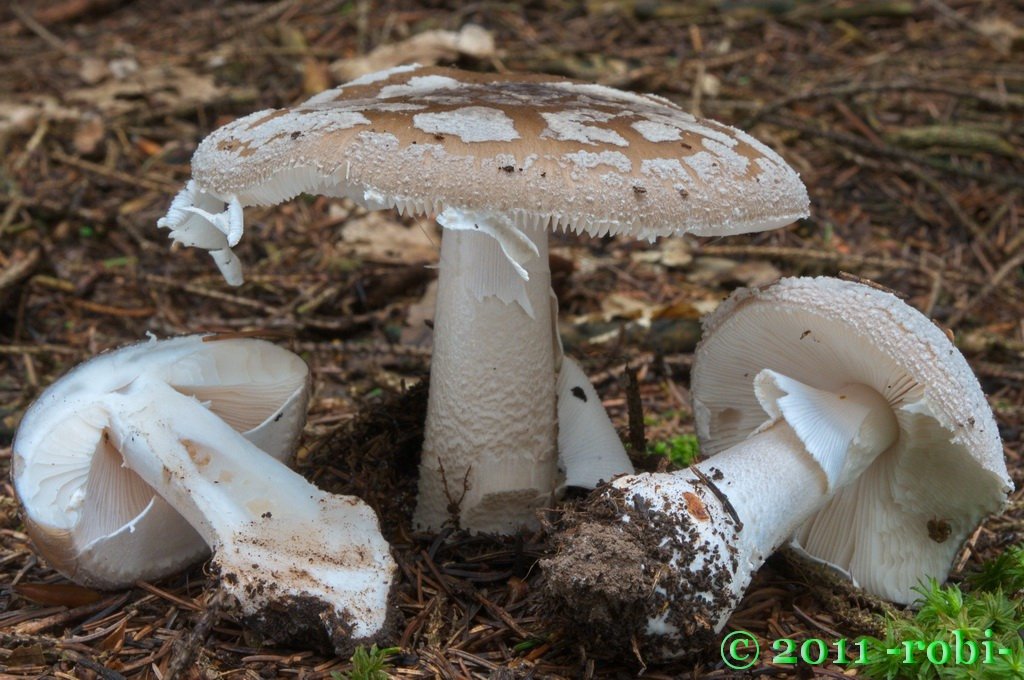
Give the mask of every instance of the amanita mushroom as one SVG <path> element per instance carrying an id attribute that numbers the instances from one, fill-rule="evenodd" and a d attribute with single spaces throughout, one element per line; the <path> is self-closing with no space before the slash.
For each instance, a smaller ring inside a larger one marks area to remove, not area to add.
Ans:
<path id="1" fill-rule="evenodd" d="M 162 341 L 153 340 L 108 353 L 83 364 L 52 385 L 26 413 L 13 444 L 13 477 L 30 535 L 42 554 L 70 579 L 96 587 L 117 588 L 177 571 L 212 548 L 222 587 L 241 616 L 264 633 L 275 638 L 307 637 L 345 649 L 360 640 L 377 640 L 388 625 L 388 596 L 396 568 L 372 511 L 356 498 L 323 493 L 280 461 L 292 452 L 304 420 L 308 391 L 308 369 L 296 355 L 263 341 L 192 336 Z"/>
<path id="2" fill-rule="evenodd" d="M 906 604 L 914 599 L 912 588 L 929 577 L 944 580 L 963 541 L 987 514 L 1001 510 L 1012 487 L 992 411 L 966 361 L 938 327 L 892 294 L 864 284 L 825 278 L 785 279 L 765 289 L 741 289 L 706 319 L 692 374 L 693 410 L 706 459 L 680 472 L 619 477 L 595 498 L 583 516 L 560 536 L 561 553 L 544 564 L 552 594 L 598 643 L 638 649 L 646 660 L 669 659 L 705 648 L 723 627 L 757 569 L 772 551 L 792 537 L 812 556 L 837 566 L 872 594 Z"/>
<path id="3" fill-rule="evenodd" d="M 289 109 L 259 111 L 220 128 L 202 142 L 192 160 L 193 177 L 160 222 L 176 241 L 209 249 L 229 282 L 241 283 L 241 267 L 231 251 L 243 233 L 242 206 L 275 204 L 305 192 L 347 197 L 368 208 L 395 208 L 406 214 L 432 214 L 444 228 L 429 399 L 416 523 L 435 530 L 453 518 L 469 530 L 506 532 L 534 522 L 534 509 L 548 502 L 557 485 L 555 380 L 559 367 L 545 230 L 563 228 L 594 235 L 627 234 L 646 239 L 687 232 L 703 235 L 737 234 L 783 226 L 807 214 L 808 197 L 797 175 L 778 155 L 740 130 L 696 118 L 666 100 L 543 75 L 470 73 L 449 69 L 406 66 L 365 76 Z M 621 448 L 605 456 L 618 461 L 618 473 L 632 470 Z"/>

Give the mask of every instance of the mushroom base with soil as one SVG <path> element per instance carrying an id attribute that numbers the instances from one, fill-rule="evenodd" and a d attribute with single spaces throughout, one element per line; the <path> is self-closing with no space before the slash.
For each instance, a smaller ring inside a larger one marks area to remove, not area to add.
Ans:
<path id="1" fill-rule="evenodd" d="M 303 644 L 345 653 L 359 644 L 380 641 L 389 635 L 394 624 L 390 597 L 397 568 L 371 508 L 357 498 L 326 493 L 309 484 L 302 476 L 262 452 L 196 401 L 159 382 L 142 379 L 105 400 L 111 412 L 110 439 L 127 466 L 179 511 L 214 551 L 213 567 L 220 575 L 221 588 L 229 597 L 228 608 L 260 633 L 276 641 L 301 640 Z"/>
<path id="2" fill-rule="evenodd" d="M 831 395 L 766 370 L 756 380 L 766 413 L 773 417 L 755 434 L 719 455 L 678 472 L 627 476 L 611 482 L 560 535 L 558 555 L 542 564 L 547 574 L 547 590 L 565 611 L 600 647 L 639 652 L 644 659 L 665 660 L 704 650 L 715 638 L 742 597 L 756 569 L 809 518 L 826 504 L 834 491 L 850 482 L 897 439 L 898 426 L 886 400 L 869 388 L 854 383 Z"/>

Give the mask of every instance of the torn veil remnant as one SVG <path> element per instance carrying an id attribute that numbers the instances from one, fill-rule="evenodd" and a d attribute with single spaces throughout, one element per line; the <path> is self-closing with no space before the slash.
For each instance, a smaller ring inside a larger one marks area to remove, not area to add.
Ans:
<path id="1" fill-rule="evenodd" d="M 842 570 L 869 593 L 904 604 L 914 600 L 913 588 L 928 577 L 944 580 L 961 545 L 985 516 L 1003 508 L 1011 487 L 993 414 L 968 364 L 938 326 L 891 294 L 860 283 L 825 278 L 785 279 L 765 289 L 740 289 L 705 321 L 691 376 L 695 418 L 706 459 L 679 472 L 619 477 L 591 502 L 589 509 L 559 539 L 561 553 L 544 564 L 552 595 L 599 646 L 616 645 L 626 653 L 638 648 L 646 661 L 670 659 L 707 648 L 727 621 L 757 569 L 772 551 L 790 538 L 807 553 Z M 598 566 L 582 571 L 575 564 L 600 551 L 606 556 Z M 937 516 L 945 522 L 942 533 L 933 530 Z"/>
<path id="2" fill-rule="evenodd" d="M 308 368 L 298 356 L 264 341 L 190 336 L 161 341 L 151 340 L 102 355 L 76 368 L 47 389 L 26 413 L 14 440 L 12 476 L 32 541 L 53 566 L 76 582 L 103 588 L 129 587 L 138 580 L 162 577 L 187 566 L 212 548 L 222 589 L 231 596 L 232 608 L 253 627 L 276 639 L 300 637 L 346 650 L 360 640 L 378 640 L 388 624 L 388 598 L 396 568 L 372 510 L 356 498 L 323 493 L 281 462 L 291 455 L 302 428 L 308 396 Z"/>
<path id="3" fill-rule="evenodd" d="M 507 532 L 535 521 L 534 510 L 549 501 L 560 483 L 556 458 L 556 379 L 561 357 L 554 321 L 545 230 L 562 228 L 594 235 L 627 234 L 646 239 L 687 232 L 702 235 L 737 234 L 783 226 L 807 214 L 808 196 L 796 173 L 774 152 L 741 131 L 692 116 L 665 99 L 542 75 L 469 73 L 451 69 L 402 66 L 359 78 L 291 108 L 254 113 L 217 130 L 201 143 L 192 161 L 193 177 L 158 225 L 170 229 L 173 240 L 208 249 L 230 283 L 241 283 L 241 269 L 231 250 L 242 232 L 241 206 L 276 204 L 304 192 L 345 197 L 371 209 L 396 208 L 402 213 L 433 215 L 444 226 L 429 401 L 416 523 L 435 530 L 449 520 L 454 498 L 458 500 L 456 521 L 466 529 Z M 618 472 L 632 471 L 620 443 L 603 454 Z"/>

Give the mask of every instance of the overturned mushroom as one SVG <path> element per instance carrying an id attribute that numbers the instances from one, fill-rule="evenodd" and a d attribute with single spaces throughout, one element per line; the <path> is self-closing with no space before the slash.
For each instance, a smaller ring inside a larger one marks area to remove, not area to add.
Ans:
<path id="1" fill-rule="evenodd" d="M 638 649 L 648 661 L 676 657 L 705 648 L 723 627 L 757 569 L 772 551 L 792 537 L 811 555 L 841 568 L 870 593 L 903 603 L 913 600 L 912 588 L 926 578 L 944 579 L 961 544 L 985 516 L 1002 508 L 1011 489 L 994 418 L 977 381 L 962 356 L 935 325 L 893 295 L 864 284 L 821 278 L 785 279 L 763 290 L 741 289 L 707 319 L 693 369 L 692 390 L 697 427 L 707 459 L 680 472 L 620 477 L 599 494 L 582 517 L 560 536 L 560 554 L 545 563 L 551 593 L 600 643 Z M 603 562 L 583 572 L 577 566 L 603 551 Z M 930 530 L 937 517 L 949 529 L 940 537 Z"/>
<path id="2" fill-rule="evenodd" d="M 235 611 L 264 633 L 275 638 L 302 637 L 347 649 L 354 641 L 379 638 L 388 624 L 388 598 L 395 567 L 372 510 L 356 498 L 324 494 L 278 460 L 290 455 L 300 431 L 308 395 L 308 369 L 298 356 L 263 341 L 193 336 L 162 341 L 153 340 L 105 354 L 76 368 L 48 389 L 26 413 L 13 444 L 13 479 L 33 541 L 56 568 L 78 582 L 105 588 L 124 587 L 139 579 L 156 578 L 182 568 L 212 548 L 222 587 L 232 598 Z"/>
<path id="3" fill-rule="evenodd" d="M 189 524 L 146 483 L 124 466 L 118 452 L 110 448 L 103 435 L 108 425 L 108 414 L 99 402 L 105 395 L 122 389 L 140 376 L 153 375 L 184 394 L 194 396 L 263 451 L 282 461 L 289 459 L 302 428 L 308 398 L 306 365 L 292 354 L 266 342 L 229 340 L 206 342 L 203 336 L 189 336 L 159 341 L 151 340 L 103 354 L 75 368 L 45 391 L 24 414 L 14 443 L 13 478 L 32 540 L 41 553 L 60 572 L 77 582 L 103 588 L 127 587 L 139 579 L 155 579 L 188 566 L 208 553 L 208 547 Z"/>
<path id="4" fill-rule="evenodd" d="M 666 100 L 543 75 L 470 73 L 447 69 L 406 66 L 365 76 L 293 107 L 251 114 L 216 131 L 201 143 L 192 161 L 193 177 L 160 222 L 176 241 L 210 250 L 229 283 L 241 283 L 241 268 L 231 250 L 243 233 L 242 206 L 276 204 L 303 192 L 346 197 L 373 209 L 394 207 L 404 213 L 431 214 L 444 227 L 428 409 L 416 523 L 435 530 L 452 518 L 468 529 L 507 532 L 534 521 L 534 509 L 549 501 L 557 486 L 555 381 L 559 367 L 545 230 L 563 228 L 595 235 L 630 234 L 642 239 L 687 232 L 703 235 L 737 234 L 782 226 L 807 214 L 808 197 L 798 177 L 778 155 L 739 130 L 691 116 Z M 624 456 L 610 451 L 604 456 L 623 463 L 616 472 L 631 471 Z"/>

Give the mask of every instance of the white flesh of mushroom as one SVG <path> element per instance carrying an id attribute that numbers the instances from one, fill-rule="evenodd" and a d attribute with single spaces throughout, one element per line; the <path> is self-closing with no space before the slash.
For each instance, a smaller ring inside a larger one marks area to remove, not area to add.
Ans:
<path id="1" fill-rule="evenodd" d="M 356 497 L 327 494 L 307 482 L 303 477 L 263 453 L 196 401 L 155 380 L 140 380 L 104 400 L 111 413 L 110 437 L 129 467 L 173 505 L 214 549 L 214 564 L 219 568 L 222 588 L 235 599 L 243 616 L 258 620 L 276 611 L 310 617 L 340 649 L 355 641 L 377 638 L 383 631 L 388 613 L 388 596 L 397 569 L 373 511 Z"/>

